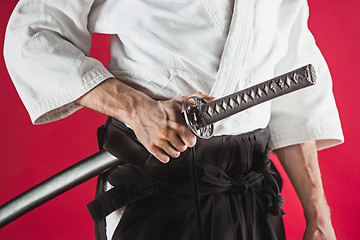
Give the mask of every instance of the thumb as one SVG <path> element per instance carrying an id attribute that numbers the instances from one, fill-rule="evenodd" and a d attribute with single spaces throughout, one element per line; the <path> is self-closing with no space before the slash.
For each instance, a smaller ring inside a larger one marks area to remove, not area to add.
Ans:
<path id="1" fill-rule="evenodd" d="M 210 102 L 216 99 L 214 98 L 216 97 L 212 97 L 201 92 L 199 92 L 186 96 L 182 96 L 175 99 L 180 105 L 181 103 L 182 108 L 182 112 L 184 110 L 183 107 L 184 107 L 184 103 L 186 100 L 187 99 L 191 97 L 199 97 L 205 101 L 206 102 Z M 190 104 L 194 104 L 193 100 L 192 103 L 190 100 Z"/>
<path id="2" fill-rule="evenodd" d="M 194 93 L 190 95 L 185 96 L 181 96 L 175 99 L 180 103 L 184 103 L 187 98 L 196 96 L 201 98 L 207 102 L 210 102 L 215 100 L 217 98 L 213 97 L 212 97 L 201 92 L 198 92 Z"/>
<path id="3" fill-rule="evenodd" d="M 203 99 L 207 102 L 210 102 L 215 100 L 215 97 L 210 96 L 201 92 L 198 92 L 190 96 L 197 96 Z"/>

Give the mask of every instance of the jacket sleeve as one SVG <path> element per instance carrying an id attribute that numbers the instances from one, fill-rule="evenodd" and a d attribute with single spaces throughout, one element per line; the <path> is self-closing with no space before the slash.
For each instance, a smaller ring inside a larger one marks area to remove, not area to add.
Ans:
<path id="1" fill-rule="evenodd" d="M 91 45 L 91 35 L 88 29 L 88 14 L 95 0 L 73 0 L 69 1 L 57 0 L 20 0 L 10 18 L 6 32 L 4 48 L 4 55 L 7 67 L 12 80 L 34 124 L 41 124 L 64 118 L 82 107 L 72 102 L 93 88 L 98 84 L 112 76 L 100 62 L 88 56 Z"/>
<path id="2" fill-rule="evenodd" d="M 283 73 L 310 63 L 314 65 L 317 76 L 317 85 L 281 97 L 272 101 L 272 108 L 270 124 L 271 136 L 271 150 L 312 140 L 316 140 L 318 149 L 323 149 L 341 143 L 344 139 L 337 109 L 332 90 L 332 81 L 328 67 L 321 53 L 316 44 L 307 24 L 309 13 L 307 2 L 306 0 L 284 0 L 282 2 L 278 21 L 279 25 L 279 31 L 281 42 L 287 49 L 284 55 L 277 64 L 275 68 L 275 75 L 279 75 Z"/>

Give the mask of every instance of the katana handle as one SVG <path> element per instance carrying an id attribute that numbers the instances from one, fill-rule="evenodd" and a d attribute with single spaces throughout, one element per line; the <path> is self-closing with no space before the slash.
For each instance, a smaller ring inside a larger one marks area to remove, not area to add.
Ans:
<path id="1" fill-rule="evenodd" d="M 210 138 L 213 134 L 213 123 L 217 122 L 256 105 L 295 91 L 316 84 L 316 76 L 314 67 L 310 64 L 284 74 L 256 85 L 216 100 L 211 102 L 207 103 L 202 99 L 198 97 L 191 97 L 186 100 L 184 104 L 184 113 L 186 122 L 195 135 L 201 138 Z"/>

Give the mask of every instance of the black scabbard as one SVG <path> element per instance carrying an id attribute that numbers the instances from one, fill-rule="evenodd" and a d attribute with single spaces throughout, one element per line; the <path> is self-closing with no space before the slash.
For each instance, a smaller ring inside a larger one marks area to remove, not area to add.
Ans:
<path id="1" fill-rule="evenodd" d="M 106 170 L 119 164 L 122 161 L 105 151 L 100 151 L 60 172 L 28 190 L 0 206 L 0 228 L 1 228 L 28 212 L 50 200 L 80 184 L 98 175 Z"/>

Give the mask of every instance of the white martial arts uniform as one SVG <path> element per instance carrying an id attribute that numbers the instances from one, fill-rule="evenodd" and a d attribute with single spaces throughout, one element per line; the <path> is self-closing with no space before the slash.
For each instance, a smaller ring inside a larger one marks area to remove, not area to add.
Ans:
<path id="1" fill-rule="evenodd" d="M 228 118 L 215 126 L 215 134 L 239 134 L 270 125 L 271 135 L 270 147 L 274 149 L 311 140 L 316 140 L 319 150 L 343 142 L 341 126 L 332 91 L 332 83 L 328 68 L 307 26 L 308 10 L 307 0 L 229 0 L 225 1 L 211 0 L 75 0 L 68 1 L 56 0 L 20 0 L 10 19 L 6 34 L 5 45 L 5 60 L 12 79 L 34 123 L 40 124 L 64 118 L 82 107 L 73 102 L 107 78 L 114 77 L 156 99 L 167 99 L 200 91 L 215 97 L 220 97 L 256 84 L 309 63 L 314 64 L 319 82 L 314 86 L 260 105 Z M 91 32 L 110 34 L 111 59 L 106 68 L 98 61 L 90 57 Z"/>

